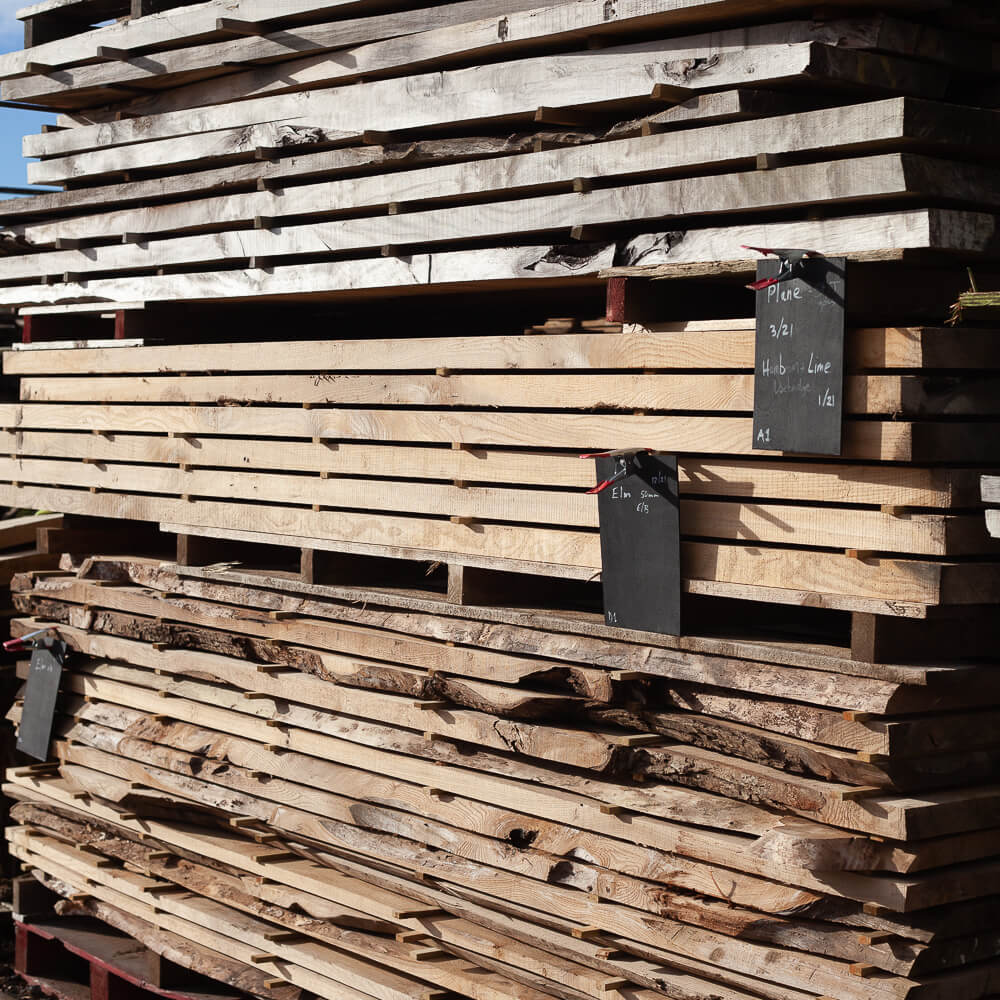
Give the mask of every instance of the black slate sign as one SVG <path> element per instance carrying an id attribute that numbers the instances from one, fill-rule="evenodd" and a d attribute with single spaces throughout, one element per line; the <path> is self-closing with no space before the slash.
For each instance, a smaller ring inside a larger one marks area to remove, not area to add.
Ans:
<path id="1" fill-rule="evenodd" d="M 839 456 L 841 449 L 844 366 L 846 259 L 817 257 L 803 260 L 797 277 L 757 291 L 756 315 L 753 449 Z M 759 261 L 757 273 L 759 279 L 777 276 L 779 261 Z"/>
<path id="2" fill-rule="evenodd" d="M 47 761 L 55 708 L 63 665 L 68 647 L 64 641 L 54 640 L 33 650 L 25 691 L 21 719 L 18 731 L 17 749 L 40 761 Z"/>
<path id="3" fill-rule="evenodd" d="M 624 471 L 624 475 L 603 490 L 598 496 L 605 621 L 610 626 L 674 635 L 680 634 L 680 554 L 677 462 L 675 457 L 638 452 L 615 456 L 597 458 L 598 483 Z"/>

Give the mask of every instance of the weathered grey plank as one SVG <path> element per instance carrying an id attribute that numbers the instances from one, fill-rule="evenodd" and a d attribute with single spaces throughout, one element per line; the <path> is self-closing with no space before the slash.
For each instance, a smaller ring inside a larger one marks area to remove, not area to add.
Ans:
<path id="1" fill-rule="evenodd" d="M 534 113 L 539 106 L 580 107 L 631 98 L 648 98 L 655 83 L 694 90 L 751 84 L 757 86 L 798 77 L 854 84 L 863 79 L 868 92 L 883 89 L 929 97 L 941 96 L 947 83 L 947 72 L 928 65 L 800 40 L 790 33 L 784 42 L 747 47 L 743 33 L 720 47 L 711 36 L 701 37 L 686 47 L 661 41 L 499 63 L 423 75 L 356 84 L 348 91 L 338 88 L 312 90 L 63 130 L 24 138 L 24 155 L 55 157 L 155 140 L 270 122 L 295 120 L 298 125 L 342 132 L 389 131 Z M 147 148 L 144 162 L 124 155 L 116 167 L 105 165 L 103 169 L 127 169 L 127 165 L 158 163 L 156 147 Z M 38 169 L 28 177 L 35 182 L 52 171 Z M 61 177 L 81 176 L 89 171 L 78 170 Z M 54 159 L 35 166 L 46 168 Z"/>
<path id="2" fill-rule="evenodd" d="M 486 163 L 476 161 L 287 187 L 280 190 L 232 193 L 195 201 L 113 211 L 15 229 L 32 244 L 52 244 L 58 238 L 119 237 L 122 233 L 175 234 L 204 228 L 208 218 L 216 228 L 253 222 L 255 217 L 279 218 L 313 213 L 318 205 L 331 212 L 466 196 L 568 183 L 577 178 L 597 179 L 695 169 L 708 165 L 752 163 L 764 145 L 772 154 L 809 153 L 827 158 L 840 147 L 860 151 L 867 145 L 926 145 L 937 142 L 948 149 L 961 147 L 977 127 L 987 132 L 1000 126 L 1000 112 L 981 111 L 956 122 L 953 107 L 917 101 L 919 114 L 911 114 L 910 99 L 895 98 L 883 101 L 772 118 L 765 122 L 736 122 L 699 129 L 618 140 L 612 147 L 596 144 L 545 150 L 529 156 L 512 156 Z M 956 181 L 964 174 L 968 179 L 963 195 L 990 201 L 989 177 L 968 167 L 946 168 Z M 959 196 L 950 180 L 946 190 Z"/>
<path id="3" fill-rule="evenodd" d="M 460 251 L 255 269 L 114 278 L 40 285 L 0 287 L 0 304 L 21 305 L 85 301 L 127 302 L 236 299 L 276 295 L 300 295 L 396 288 L 397 294 L 408 288 L 481 282 L 559 280 L 596 281 L 598 272 L 614 263 L 652 264 L 751 260 L 751 253 L 739 248 L 749 240 L 773 246 L 822 246 L 828 255 L 873 255 L 887 258 L 907 249 L 930 249 L 978 254 L 996 252 L 997 219 L 993 215 L 934 209 L 888 212 L 847 218 L 647 234 L 618 251 L 613 243 L 596 247 L 590 244 Z"/>
<path id="4" fill-rule="evenodd" d="M 6 258 L 2 274 L 9 280 L 32 280 L 40 275 L 85 274 L 179 265 L 213 265 L 236 259 L 304 256 L 340 252 L 373 251 L 382 246 L 426 246 L 470 239 L 524 238 L 527 234 L 567 232 L 575 226 L 602 226 L 626 220 L 637 226 L 666 221 L 682 226 L 684 218 L 822 204 L 898 199 L 911 194 L 932 197 L 945 190 L 956 201 L 977 201 L 985 207 L 1000 207 L 1000 170 L 907 155 L 888 155 L 759 171 L 680 179 L 521 199 L 437 208 L 425 211 L 205 234 Z M 507 188 L 511 168 L 520 162 L 529 173 L 536 157 L 485 163 L 486 187 Z M 460 182 L 464 190 L 475 190 L 477 172 L 465 172 Z M 584 147 L 583 152 L 600 152 L 600 147 Z M 594 156 L 592 166 L 602 169 Z"/>

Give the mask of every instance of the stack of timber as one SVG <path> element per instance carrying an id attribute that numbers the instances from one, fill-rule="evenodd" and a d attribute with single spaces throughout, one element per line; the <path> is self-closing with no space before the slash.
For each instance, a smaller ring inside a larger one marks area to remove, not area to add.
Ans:
<path id="1" fill-rule="evenodd" d="M 55 514 L 28 515 L 15 510 L 5 512 L 9 515 L 0 519 L 0 626 L 5 639 L 9 629 L 9 622 L 15 613 L 10 599 L 9 584 L 14 576 L 25 571 L 55 569 L 58 565 L 62 545 L 54 547 L 63 523 L 63 516 Z M 17 696 L 20 685 L 16 673 L 16 662 L 21 653 L 4 649 L 0 654 L 0 712 L 6 713 Z M 0 765 L 3 769 L 25 763 L 29 760 L 17 751 L 15 735 L 11 727 L 0 727 Z M 10 874 L 10 860 L 5 844 L 0 849 L 0 877 L 7 878 Z M 11 804 L 0 796 L 0 809 L 6 809 Z"/>
<path id="2" fill-rule="evenodd" d="M 467 0 L 424 6 L 401 0 L 209 0 L 171 9 L 168 0 L 46 0 L 25 10 L 26 50 L 0 57 L 3 100 L 59 111 L 58 124 L 24 140 L 31 181 L 64 189 L 3 203 L 0 305 L 19 309 L 25 348 L 4 354 L 4 374 L 20 380 L 17 402 L 0 404 L 0 503 L 62 511 L 59 567 L 16 576 L 16 635 L 51 625 L 72 649 L 55 718 L 53 762 L 8 772 L 11 851 L 69 906 L 255 996 L 341 1000 L 656 1000 L 982 1000 L 1000 993 L 1000 673 L 996 670 L 1000 553 L 982 518 L 980 477 L 1000 470 L 995 328 L 942 325 L 973 270 L 985 287 L 1000 287 L 997 8 L 970 0 L 830 0 L 819 14 L 802 0 L 582 0 L 571 3 Z M 850 259 L 843 452 L 826 460 L 752 449 L 755 254 L 744 245 L 801 248 Z M 599 613 L 601 561 L 593 464 L 578 454 L 639 446 L 679 456 L 683 637 L 609 628 Z"/>
<path id="3" fill-rule="evenodd" d="M 210 0 L 174 10 L 142 11 L 116 23 L 90 27 L 108 14 L 108 0 L 45 0 L 24 11 L 29 47 L 0 57 L 3 99 L 61 112 L 57 125 L 23 140 L 30 181 L 66 190 L 6 201 L 0 213 L 14 251 L 0 260 L 0 304 L 37 308 L 234 301 L 294 296 L 369 296 L 435 290 L 587 289 L 602 266 L 665 262 L 714 268 L 724 260 L 745 273 L 754 258 L 741 244 L 814 248 L 859 259 L 921 258 L 948 267 L 976 263 L 986 278 L 995 260 L 1000 176 L 995 163 L 997 15 L 991 4 L 951 0 L 835 0 L 818 20 L 803 0 L 654 0 L 640 4 L 594 1 L 532 5 L 530 0 L 462 0 L 422 8 L 404 0 Z"/>
<path id="4" fill-rule="evenodd" d="M 940 329 L 972 262 L 985 282 L 997 269 L 1000 187 L 992 81 L 1000 22 L 986 5 L 948 0 L 833 3 L 815 20 L 794 0 L 654 0 L 637 8 L 592 0 L 542 7 L 475 0 L 419 8 L 370 0 L 201 3 L 97 26 L 110 7 L 48 1 L 25 11 L 29 47 L 0 58 L 4 99 L 60 110 L 59 124 L 25 140 L 30 180 L 67 189 L 7 202 L 0 211 L 16 250 L 0 261 L 0 302 L 22 309 L 25 341 L 55 348 L 7 353 L 4 372 L 21 378 L 19 402 L 0 406 L 0 502 L 155 523 L 179 534 L 293 546 L 329 567 L 332 554 L 446 563 L 460 593 L 466 569 L 594 581 L 601 567 L 591 469 L 573 453 L 643 446 L 682 456 L 684 587 L 688 593 L 914 619 L 991 620 L 1000 574 L 977 504 L 979 471 L 998 462 L 995 357 L 988 332 Z M 810 248 L 852 258 L 845 444 L 841 462 L 807 463 L 752 450 L 752 296 L 744 287 L 756 254 L 743 244 Z M 671 304 L 602 321 L 536 323 L 545 317 L 598 315 L 608 268 L 657 268 L 672 279 Z M 77 347 L 113 333 L 115 348 Z"/>
<path id="5" fill-rule="evenodd" d="M 20 376 L 21 403 L 0 405 L 0 501 L 79 515 L 153 522 L 173 533 L 296 547 L 313 579 L 326 571 L 349 583 L 353 557 L 447 563 L 453 592 L 463 601 L 465 577 L 487 570 L 588 582 L 601 575 L 601 557 L 593 463 L 579 459 L 579 452 L 641 445 L 679 454 L 683 585 L 689 595 L 825 608 L 910 621 L 920 637 L 904 655 L 916 655 L 931 631 L 920 624 L 944 618 L 937 649 L 923 648 L 923 656 L 956 654 L 954 621 L 975 623 L 963 640 L 988 652 L 996 633 L 992 604 L 1000 597 L 1000 552 L 977 509 L 981 464 L 1000 460 L 995 331 L 923 327 L 856 327 L 848 334 L 844 448 L 840 460 L 820 461 L 752 451 L 754 323 L 749 319 L 657 323 L 553 322 L 518 334 L 358 340 L 174 345 L 15 351 L 4 355 L 4 372 Z"/>
<path id="6" fill-rule="evenodd" d="M 63 515 L 50 513 L 28 514 L 16 510 L 8 512 L 11 516 L 0 519 L 0 586 L 3 590 L 4 605 L 9 605 L 6 592 L 11 580 L 15 575 L 26 571 L 55 569 L 59 563 L 60 554 L 63 550 L 61 531 L 63 523 Z"/>
<path id="7" fill-rule="evenodd" d="M 834 646 L 704 639 L 637 641 L 587 618 L 461 607 L 418 597 L 324 587 L 229 567 L 182 567 L 143 557 L 66 558 L 63 572 L 17 578 L 15 634 L 52 624 L 74 651 L 55 723 L 55 764 L 12 772 L 4 789 L 17 800 L 8 834 L 13 852 L 35 876 L 93 916 L 187 938 L 265 978 L 263 996 L 296 988 L 327 997 L 603 998 L 607 996 L 781 1000 L 988 997 L 1000 990 L 1000 789 L 996 784 L 1000 679 L 993 665 L 862 664 Z"/>

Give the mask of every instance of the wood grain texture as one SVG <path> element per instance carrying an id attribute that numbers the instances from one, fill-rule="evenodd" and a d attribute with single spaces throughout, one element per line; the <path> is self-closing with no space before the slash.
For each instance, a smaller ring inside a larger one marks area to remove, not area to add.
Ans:
<path id="1" fill-rule="evenodd" d="M 870 87 L 931 98 L 942 96 L 947 74 L 942 69 L 885 56 L 877 56 L 807 41 L 807 28 L 798 39 L 746 48 L 742 33 L 720 48 L 706 35 L 685 50 L 667 42 L 650 41 L 593 51 L 518 60 L 393 80 L 376 81 L 351 87 L 350 101 L 336 88 L 310 90 L 93 125 L 30 137 L 24 142 L 25 155 L 53 157 L 133 143 L 291 119 L 314 128 L 359 134 L 366 129 L 389 131 L 532 113 L 545 101 L 550 107 L 579 107 L 630 98 L 647 98 L 656 83 L 696 90 L 730 87 L 752 82 L 755 87 L 808 75 L 847 82 L 865 73 Z M 684 61 L 693 58 L 706 60 L 696 73 L 685 72 Z"/>
<path id="2" fill-rule="evenodd" d="M 0 305 L 56 304 L 81 299 L 104 300 L 111 309 L 115 302 L 198 301 L 254 298 L 265 296 L 358 292 L 391 287 L 399 294 L 424 286 L 452 286 L 454 290 L 484 282 L 521 282 L 528 285 L 554 279 L 580 284 L 595 277 L 615 260 L 615 246 L 571 245 L 411 254 L 411 256 L 274 267 L 142 277 L 132 276 L 0 288 Z M 636 243 L 636 250 L 646 266 L 729 260 L 739 253 L 741 241 L 751 237 L 775 245 L 825 245 L 829 254 L 851 256 L 869 253 L 882 257 L 915 248 L 981 254 L 993 252 L 997 220 L 991 215 L 933 209 L 902 211 L 805 222 L 754 224 L 752 231 L 734 227 L 687 231 L 679 241 L 675 232 L 668 241 L 662 233 Z"/>
<path id="3" fill-rule="evenodd" d="M 435 515 L 489 521 L 598 529 L 597 503 L 592 496 L 534 489 L 403 483 L 377 479 L 335 479 L 234 471 L 227 474 L 210 470 L 120 465 L 100 467 L 91 464 L 0 458 L 0 478 L 42 487 L 51 482 L 119 495 L 142 492 L 234 501 L 240 505 L 250 500 L 285 505 L 318 505 L 327 509 L 362 511 L 375 516 L 384 513 Z M 811 509 L 774 502 L 759 504 L 686 499 L 681 504 L 680 529 L 683 535 L 845 549 L 862 548 L 888 553 L 949 556 L 998 552 L 985 532 L 979 515 L 908 514 L 904 517 L 882 511 L 839 509 L 826 506 Z M 165 507 L 162 518 L 169 521 L 178 508 Z M 241 505 L 234 515 L 250 513 Z"/>
<path id="4" fill-rule="evenodd" d="M 285 372 L 314 372 L 364 370 L 399 371 L 437 368 L 441 357 L 447 357 L 452 371 L 582 369 L 753 369 L 754 322 L 750 319 L 626 325 L 620 334 L 582 333 L 416 338 L 373 338 L 362 341 L 282 341 L 281 369 Z M 3 352 L 3 373 L 24 376 L 166 374 L 181 372 L 273 372 L 273 361 L 262 354 L 257 344 L 237 343 L 116 347 L 101 345 L 39 351 L 13 350 Z M 848 329 L 846 349 L 849 369 L 988 369 L 999 364 L 996 360 L 997 331 L 977 328 L 892 327 Z"/>
<path id="5" fill-rule="evenodd" d="M 968 201 L 974 196 L 984 209 L 1000 204 L 1000 171 L 907 155 L 868 156 L 842 162 L 779 168 L 775 170 L 666 181 L 465 206 L 461 205 L 359 219 L 312 222 L 308 225 L 275 224 L 273 228 L 165 238 L 137 243 L 6 258 L 5 273 L 11 280 L 32 278 L 42 274 L 104 272 L 178 264 L 206 264 L 220 260 L 369 250 L 386 245 L 419 246 L 470 239 L 551 232 L 586 225 L 607 225 L 626 219 L 636 226 L 700 216 L 792 207 L 811 197 L 814 202 L 832 205 L 853 201 L 896 200 L 909 194 L 926 196 L 947 183 L 953 198 Z M 518 183 L 508 169 L 513 163 L 535 164 L 535 157 L 486 161 L 485 170 L 498 163 L 505 178 L 492 181 L 499 190 L 517 190 Z M 226 155 L 267 145 L 257 133 L 241 130 L 234 149 L 219 134 Z M 158 156 L 166 166 L 172 162 L 168 150 L 143 150 L 142 155 Z M 35 183 L 57 183 L 61 177 L 35 178 Z M 205 137 L 198 137 L 202 157 L 207 157 Z M 295 131 L 293 143 L 313 133 Z M 555 177 L 568 185 L 573 176 Z M 58 161 L 46 160 L 38 166 L 55 165 Z"/>

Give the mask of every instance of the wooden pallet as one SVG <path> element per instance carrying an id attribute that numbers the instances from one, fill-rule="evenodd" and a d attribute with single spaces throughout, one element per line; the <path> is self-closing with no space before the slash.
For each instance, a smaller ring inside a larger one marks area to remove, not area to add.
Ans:
<path id="1" fill-rule="evenodd" d="M 127 935 L 116 931 L 103 922 L 85 917 L 59 917 L 50 915 L 36 920 L 16 920 L 14 925 L 15 943 L 14 971 L 29 985 L 58 1000 L 113 1000 L 124 996 L 133 1000 L 150 1000 L 155 997 L 171 1000 L 244 1000 L 249 994 L 236 990 L 225 990 L 218 981 L 195 973 L 164 958 Z M 25 880 L 41 891 L 44 887 L 29 876 Z M 60 897 L 49 890 L 49 900 L 58 901 Z M 257 988 L 262 985 L 263 977 L 258 976 Z M 221 973 L 221 963 L 215 971 Z"/>

